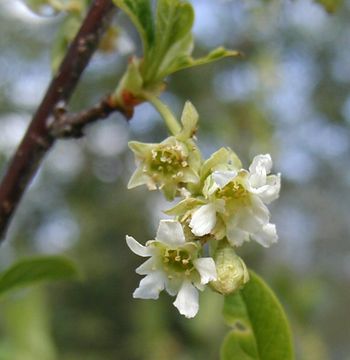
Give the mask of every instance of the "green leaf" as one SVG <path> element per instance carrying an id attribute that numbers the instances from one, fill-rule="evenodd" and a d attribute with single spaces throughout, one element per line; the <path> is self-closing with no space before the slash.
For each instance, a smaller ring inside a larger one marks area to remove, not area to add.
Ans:
<path id="1" fill-rule="evenodd" d="M 169 74 L 183 69 L 206 64 L 219 60 L 226 57 L 239 56 L 242 54 L 238 51 L 234 50 L 228 50 L 222 47 L 218 47 L 205 56 L 197 59 L 188 56 L 188 57 L 179 58 L 168 68 Z"/>
<path id="2" fill-rule="evenodd" d="M 238 293 L 231 295 L 225 297 L 224 312 L 225 321 L 233 328 L 226 337 L 223 343 L 221 351 L 221 360 L 294 360 L 294 355 L 290 331 L 288 321 L 281 305 L 272 291 L 264 281 L 257 275 L 250 270 L 251 281 Z"/>
<path id="3" fill-rule="evenodd" d="M 183 51 L 187 52 L 191 50 L 193 41 L 189 38 L 194 20 L 194 12 L 192 7 L 189 3 L 176 0 L 158 0 L 157 5 L 155 28 L 155 42 L 153 47 L 149 54 L 145 54 L 144 71 L 145 82 L 161 81 L 167 72 L 166 70 L 169 64 L 173 62 L 173 59 L 183 55 Z M 184 39 L 186 39 L 184 47 Z M 181 46 L 177 46 L 180 42 Z"/>
<path id="4" fill-rule="evenodd" d="M 154 41 L 155 32 L 151 4 L 150 0 L 114 0 L 114 3 L 120 8 L 128 15 L 141 36 L 142 44 L 143 44 L 144 54 L 147 54 Z"/>
<path id="5" fill-rule="evenodd" d="M 189 3 L 176 0 L 158 0 L 156 19 L 156 40 L 158 47 L 167 50 L 170 46 L 183 38 L 191 31 L 194 20 L 194 11 L 192 7 Z M 164 33 L 163 33 L 165 29 L 167 31 Z"/>
<path id="6" fill-rule="evenodd" d="M 37 282 L 48 281 L 52 281 L 64 279 L 69 279 L 77 276 L 77 270 L 71 261 L 65 258 L 58 256 L 42 256 L 44 257 L 30 258 L 21 260 L 13 265 L 7 270 L 1 273 L 0 274 L 0 295 L 1 295 L 10 290 L 21 287 L 25 287 Z"/>

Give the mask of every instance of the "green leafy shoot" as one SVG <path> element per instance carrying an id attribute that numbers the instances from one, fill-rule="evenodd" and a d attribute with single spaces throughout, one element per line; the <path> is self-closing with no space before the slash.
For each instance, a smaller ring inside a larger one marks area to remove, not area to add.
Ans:
<path id="1" fill-rule="evenodd" d="M 193 45 L 193 41 L 191 31 L 194 20 L 194 12 L 192 6 L 188 3 L 175 0 L 158 0 L 155 23 L 156 32 L 154 45 L 148 54 L 145 54 L 142 72 L 146 83 L 156 81 L 161 81 L 164 77 L 170 73 L 170 65 L 179 58 L 190 55 Z"/>
<path id="2" fill-rule="evenodd" d="M 148 54 L 149 50 L 153 46 L 155 34 L 152 11 L 151 2 L 148 0 L 114 0 L 117 6 L 123 10 L 129 17 L 133 23 L 137 30 L 140 35 L 142 42 L 144 54 Z"/>
<path id="3" fill-rule="evenodd" d="M 24 259 L 17 262 L 8 269 L 0 274 L 0 296 L 9 291 L 17 288 L 26 287 L 35 283 L 47 281 L 53 281 L 67 279 L 71 279 L 77 276 L 77 270 L 71 261 L 63 257 L 57 256 L 42 256 L 44 257 L 39 257 Z"/>
<path id="4" fill-rule="evenodd" d="M 293 360 L 294 358 L 290 329 L 286 316 L 280 303 L 272 291 L 264 281 L 257 275 L 250 270 L 250 280 L 246 286 L 238 293 L 226 296 L 224 307 L 224 317 L 227 323 L 232 329 L 228 334 L 224 340 L 221 351 L 221 360 Z"/>
<path id="5" fill-rule="evenodd" d="M 207 55 L 197 59 L 192 58 L 192 53 L 194 46 L 192 31 L 194 20 L 194 11 L 190 3 L 180 0 L 158 0 L 155 11 L 152 11 L 152 0 L 114 0 L 115 4 L 125 12 L 130 18 L 140 35 L 142 41 L 144 54 L 142 59 L 133 59 L 130 63 L 128 68 L 116 92 L 116 100 L 124 104 L 123 93 L 127 92 L 137 98 L 143 98 L 142 94 L 145 92 L 152 92 L 155 96 L 162 88 L 161 84 L 167 76 L 180 70 L 191 67 L 206 64 L 228 56 L 237 56 L 240 52 L 230 50 L 220 47 L 212 51 Z M 140 75 L 131 77 L 127 72 L 131 71 L 135 73 L 135 66 L 138 70 Z M 137 79 L 137 84 L 136 86 L 134 80 Z M 139 87 L 139 91 L 135 91 L 137 87 Z"/>

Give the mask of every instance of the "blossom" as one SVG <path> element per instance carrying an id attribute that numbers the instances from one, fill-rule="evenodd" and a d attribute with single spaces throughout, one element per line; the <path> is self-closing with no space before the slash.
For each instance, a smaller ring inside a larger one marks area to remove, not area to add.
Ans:
<path id="1" fill-rule="evenodd" d="M 270 203 L 279 196 L 280 186 L 280 174 L 270 176 L 272 161 L 269 154 L 259 155 L 254 158 L 248 170 L 243 169 L 239 160 L 231 149 L 221 149 L 203 164 L 202 174 L 203 182 L 202 197 L 185 199 L 167 213 L 171 214 L 182 215 L 182 221 L 187 220 L 194 235 L 201 236 L 212 234 L 218 240 L 226 237 L 232 246 L 239 246 L 251 238 L 266 248 L 277 241 L 276 225 L 270 223 L 270 214 L 266 204 Z"/>
<path id="2" fill-rule="evenodd" d="M 129 189 L 145 184 L 149 190 L 155 190 L 158 188 L 162 190 L 167 199 L 172 200 L 177 194 L 181 192 L 181 188 L 185 187 L 187 183 L 197 183 L 199 180 L 199 171 L 201 163 L 201 158 L 199 150 L 194 142 L 192 138 L 195 132 L 198 119 L 198 115 L 195 109 L 191 103 L 187 102 L 184 108 L 181 119 L 183 126 L 181 131 L 175 136 L 170 136 L 160 143 L 143 143 L 135 141 L 129 142 L 129 146 L 135 155 L 138 166 L 131 178 L 128 184 Z"/>
<path id="3" fill-rule="evenodd" d="M 198 290 L 203 290 L 206 284 L 216 279 L 216 270 L 214 260 L 209 257 L 199 257 L 201 248 L 196 242 L 186 242 L 184 232 L 181 224 L 174 220 L 161 220 L 155 240 L 148 241 L 144 247 L 131 236 L 126 236 L 126 242 L 130 249 L 136 254 L 143 257 L 150 257 L 143 264 L 136 269 L 136 273 L 142 275 L 146 275 L 140 282 L 139 286 L 133 293 L 133 298 L 152 299 L 157 299 L 161 291 L 165 289 L 171 296 L 177 295 L 176 299 L 173 304 L 175 305 L 181 314 L 189 318 L 194 317 L 198 311 L 199 306 L 198 299 Z"/>

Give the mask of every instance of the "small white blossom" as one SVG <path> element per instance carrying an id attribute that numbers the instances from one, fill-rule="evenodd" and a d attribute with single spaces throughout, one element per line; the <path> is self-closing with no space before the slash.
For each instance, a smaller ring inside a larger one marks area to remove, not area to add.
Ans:
<path id="1" fill-rule="evenodd" d="M 270 214 L 267 205 L 279 196 L 280 186 L 280 174 L 274 175 L 269 175 L 272 167 L 272 161 L 270 155 L 259 155 L 255 157 L 248 171 L 241 168 L 240 162 L 236 159 L 231 150 L 221 149 L 204 163 L 205 175 L 203 190 L 203 197 L 185 199 L 167 213 L 175 215 L 182 215 L 182 221 L 188 219 L 193 234 L 200 237 L 209 234 L 214 235 L 218 240 L 227 237 L 232 246 L 239 246 L 251 238 L 266 248 L 277 241 L 277 235 L 275 225 L 270 223 Z"/>
<path id="2" fill-rule="evenodd" d="M 249 168 L 249 171 L 243 169 L 214 171 L 206 180 L 204 186 L 203 193 L 208 202 L 208 204 L 198 208 L 193 212 L 190 224 L 193 233 L 198 236 L 202 236 L 213 231 L 219 234 L 220 230 L 220 224 L 217 220 L 218 216 L 226 229 L 226 236 L 232 245 L 239 246 L 245 241 L 249 240 L 249 236 L 255 240 L 263 246 L 267 247 L 277 241 L 277 237 L 275 225 L 269 223 L 270 214 L 265 204 L 269 203 L 278 197 L 280 189 L 280 174 L 276 175 L 269 175 L 272 165 L 272 161 L 269 154 L 256 156 Z M 218 229 L 214 229 L 218 223 Z"/>
<path id="3" fill-rule="evenodd" d="M 193 242 L 186 242 L 185 236 L 182 226 L 179 222 L 172 220 L 161 220 L 155 240 L 148 241 L 145 246 L 141 245 L 132 236 L 126 236 L 126 241 L 130 249 L 136 254 L 143 257 L 150 257 L 143 264 L 136 269 L 136 272 L 141 275 L 146 275 L 140 282 L 139 286 L 133 293 L 133 298 L 152 299 L 157 299 L 161 291 L 165 289 L 171 296 L 178 295 L 173 303 L 182 315 L 191 318 L 197 314 L 199 306 L 197 289 L 203 290 L 205 285 L 211 281 L 216 280 L 217 275 L 214 260 L 209 257 L 199 257 L 200 253 L 200 246 Z"/>
<path id="4" fill-rule="evenodd" d="M 182 116 L 182 130 L 175 136 L 170 136 L 160 143 L 144 143 L 133 141 L 129 142 L 130 149 L 134 152 L 137 164 L 137 167 L 128 184 L 129 189 L 142 185 L 146 185 L 149 190 L 153 190 L 160 189 L 168 200 L 173 200 L 175 196 L 182 194 L 184 187 L 189 183 L 195 184 L 199 182 L 199 177 L 198 173 L 201 163 L 201 156 L 198 148 L 193 139 L 197 124 L 198 119 L 198 115 L 192 104 L 187 102 L 184 108 Z"/>

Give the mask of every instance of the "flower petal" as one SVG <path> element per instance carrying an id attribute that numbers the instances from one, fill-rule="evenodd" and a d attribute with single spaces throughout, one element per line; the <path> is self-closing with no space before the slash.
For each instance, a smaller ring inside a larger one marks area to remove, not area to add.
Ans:
<path id="1" fill-rule="evenodd" d="M 186 169 L 183 172 L 182 182 L 187 183 L 198 183 L 199 181 L 199 177 L 197 173 L 194 170 L 190 168 Z"/>
<path id="2" fill-rule="evenodd" d="M 138 167 L 132 175 L 128 183 L 127 188 L 130 189 L 131 189 L 144 184 L 148 184 L 150 181 L 150 177 L 145 174 L 144 173 L 141 167 Z"/>
<path id="3" fill-rule="evenodd" d="M 172 215 L 176 216 L 181 215 L 187 212 L 188 211 L 193 209 L 199 205 L 206 204 L 203 201 L 195 198 L 186 198 L 178 203 L 172 208 L 168 210 L 164 211 L 164 213 L 168 215 Z"/>
<path id="4" fill-rule="evenodd" d="M 183 279 L 178 277 L 174 277 L 174 278 L 168 280 L 166 284 L 166 291 L 167 291 L 169 295 L 174 296 L 178 293 L 182 285 L 183 281 Z"/>
<path id="5" fill-rule="evenodd" d="M 174 246 L 176 247 L 185 243 L 185 238 L 182 226 L 181 225 L 178 221 L 172 220 L 161 220 L 159 226 L 156 237 L 156 240 L 163 242 L 170 246 Z"/>
<path id="6" fill-rule="evenodd" d="M 211 155 L 210 158 L 205 161 L 201 169 L 201 179 L 205 179 L 213 170 L 217 170 L 223 166 L 229 165 L 234 168 L 238 170 L 242 167 L 242 165 L 237 155 L 229 148 L 221 148 Z"/>
<path id="7" fill-rule="evenodd" d="M 274 243 L 278 242 L 278 238 L 276 230 L 276 226 L 273 224 L 269 223 L 264 226 L 261 231 L 258 232 L 252 235 L 253 240 L 257 241 L 258 243 L 264 247 L 268 247 Z"/>
<path id="8" fill-rule="evenodd" d="M 267 204 L 271 203 L 274 200 L 278 198 L 281 186 L 281 176 L 282 175 L 279 174 L 275 175 L 271 175 L 267 176 L 266 183 L 266 185 L 262 186 L 256 189 L 251 187 L 250 191 L 257 195 Z"/>
<path id="9" fill-rule="evenodd" d="M 242 245 L 244 241 L 248 241 L 249 239 L 249 235 L 246 231 L 239 228 L 237 226 L 235 222 L 229 222 L 227 225 L 227 238 L 231 245 L 234 246 L 240 246 Z"/>
<path id="10" fill-rule="evenodd" d="M 152 255 L 152 251 L 151 249 L 147 247 L 142 245 L 136 241 L 133 237 L 127 235 L 126 237 L 126 241 L 128 246 L 132 252 L 140 256 L 145 257 L 150 256 Z"/>
<path id="11" fill-rule="evenodd" d="M 138 158 L 144 159 L 145 157 L 157 144 L 153 143 L 144 143 L 135 141 L 131 141 L 127 143 L 129 147 L 134 153 Z"/>
<path id="12" fill-rule="evenodd" d="M 257 196 L 251 196 L 250 198 L 251 204 L 251 208 L 252 216 L 256 217 L 258 219 L 261 224 L 267 224 L 269 221 L 270 214 L 268 209 L 261 199 Z"/>
<path id="13" fill-rule="evenodd" d="M 142 264 L 137 268 L 136 268 L 135 272 L 140 275 L 147 275 L 155 271 L 157 267 L 156 264 L 154 256 L 152 256 L 152 257 L 148 259 Z"/>
<path id="14" fill-rule="evenodd" d="M 262 209 L 251 207 L 244 208 L 238 209 L 236 216 L 237 218 L 237 226 L 241 229 L 250 233 L 254 233 L 259 231 L 262 227 L 269 222 L 269 213 L 267 208 Z"/>
<path id="15" fill-rule="evenodd" d="M 258 174 L 262 175 L 265 174 L 265 175 L 270 173 L 272 166 L 272 160 L 270 154 L 261 154 L 256 156 L 255 156 L 249 168 L 249 171 L 254 174 Z"/>
<path id="16" fill-rule="evenodd" d="M 268 154 L 264 154 L 266 155 L 259 155 L 255 156 L 249 168 L 250 174 L 249 180 L 252 187 L 254 188 L 258 188 L 266 184 L 266 176 L 270 173 L 272 166 L 272 160 L 270 155 Z"/>
<path id="17" fill-rule="evenodd" d="M 216 268 L 215 263 L 213 259 L 209 257 L 205 258 L 199 258 L 193 261 L 193 263 L 196 269 L 199 273 L 201 278 L 201 284 L 206 284 L 211 281 L 216 280 L 217 276 Z"/>
<path id="18" fill-rule="evenodd" d="M 193 318 L 197 314 L 199 307 L 198 297 L 198 292 L 196 288 L 187 280 L 185 280 L 182 285 L 180 290 L 174 303 L 173 303 L 175 307 L 179 310 L 180 314 L 181 314 L 188 318 Z"/>
<path id="19" fill-rule="evenodd" d="M 237 171 L 215 171 L 212 175 L 214 182 L 221 188 L 223 188 L 225 186 L 237 176 Z"/>
<path id="20" fill-rule="evenodd" d="M 192 218 L 189 225 L 192 229 L 192 233 L 198 236 L 202 236 L 207 234 L 211 232 L 215 226 L 216 222 L 216 209 L 214 204 L 207 204 L 200 207 L 192 213 Z"/>
<path id="21" fill-rule="evenodd" d="M 181 122 L 183 126 L 183 128 L 181 132 L 177 136 L 177 138 L 182 140 L 184 141 L 192 137 L 196 130 L 199 115 L 198 114 L 195 108 L 192 104 L 191 102 L 187 101 L 185 104 L 182 114 L 181 118 Z"/>
<path id="22" fill-rule="evenodd" d="M 149 299 L 158 299 L 160 292 L 165 288 L 166 278 L 164 273 L 160 271 L 156 271 L 148 275 L 141 280 L 138 288 L 134 291 L 133 296 L 134 298 Z"/>

